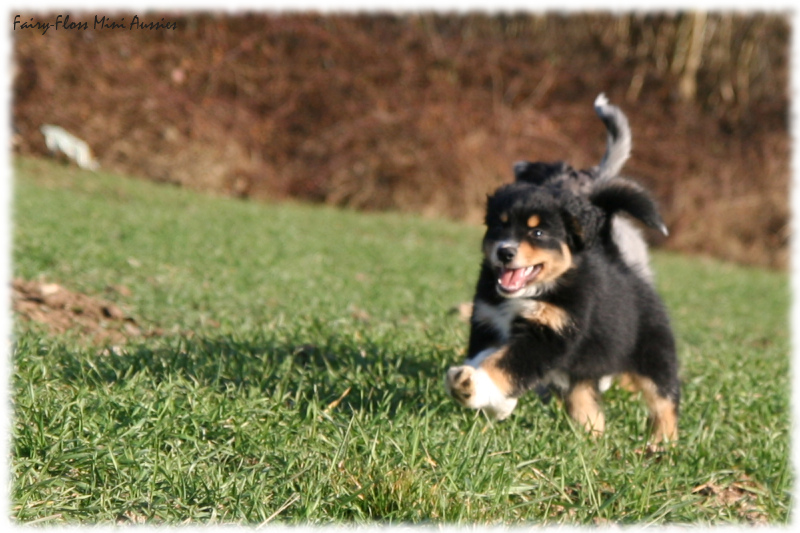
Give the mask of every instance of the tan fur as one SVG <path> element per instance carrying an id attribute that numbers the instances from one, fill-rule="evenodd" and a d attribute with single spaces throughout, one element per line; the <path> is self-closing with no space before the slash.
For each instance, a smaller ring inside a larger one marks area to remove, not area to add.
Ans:
<path id="1" fill-rule="evenodd" d="M 649 378 L 642 376 L 631 374 L 636 387 L 641 391 L 650 413 L 652 432 L 651 439 L 655 442 L 659 442 L 667 440 L 673 442 L 677 440 L 678 436 L 678 429 L 677 425 L 678 417 L 676 406 L 673 401 L 660 395 L 657 390 L 656 384 Z"/>
<path id="2" fill-rule="evenodd" d="M 534 228 L 539 226 L 541 221 L 539 216 L 537 215 L 532 215 L 527 221 L 527 226 L 530 228 Z"/>
<path id="3" fill-rule="evenodd" d="M 547 282 L 557 279 L 573 266 L 571 252 L 566 244 L 562 244 L 560 251 L 538 248 L 532 246 L 528 243 L 524 241 L 520 244 L 518 251 L 518 258 L 516 262 L 521 267 L 542 264 L 543 268 L 542 272 L 536 277 L 536 282 Z"/>
<path id="4" fill-rule="evenodd" d="M 639 392 L 639 390 L 636 379 L 635 375 L 628 373 L 623 373 L 618 376 L 618 386 L 624 390 L 633 393 Z"/>
<path id="5" fill-rule="evenodd" d="M 493 353 L 480 363 L 479 367 L 483 369 L 493 382 L 506 396 L 510 396 L 514 389 L 511 377 L 508 373 L 500 368 L 497 363 L 506 355 L 508 348 L 504 347 Z"/>
<path id="6" fill-rule="evenodd" d="M 563 332 L 571 323 L 569 315 L 565 310 L 555 305 L 545 302 L 537 302 L 537 305 L 525 310 L 522 316 L 528 320 L 542 324 L 550 328 L 559 333 Z"/>
<path id="7" fill-rule="evenodd" d="M 571 417 L 593 435 L 598 436 L 604 432 L 605 426 L 605 422 L 604 415 L 598 401 L 598 393 L 594 385 L 591 381 L 583 381 L 574 385 L 569 392 L 566 398 L 566 403 L 568 412 Z"/>

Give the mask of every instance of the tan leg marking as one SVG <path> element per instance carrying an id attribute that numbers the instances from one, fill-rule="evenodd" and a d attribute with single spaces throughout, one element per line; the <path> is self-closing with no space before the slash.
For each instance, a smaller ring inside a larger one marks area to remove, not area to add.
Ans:
<path id="1" fill-rule="evenodd" d="M 585 381 L 575 384 L 569 392 L 566 399 L 566 403 L 569 415 L 594 436 L 599 436 L 604 432 L 605 426 L 604 415 L 598 401 L 598 393 L 594 385 L 591 381 Z"/>
<path id="2" fill-rule="evenodd" d="M 656 384 L 649 378 L 643 376 L 631 374 L 637 387 L 641 392 L 650 413 L 652 432 L 651 439 L 655 442 L 660 442 L 666 440 L 673 442 L 677 440 L 678 436 L 678 431 L 677 422 L 678 418 L 676 405 L 672 400 L 662 396 L 658 393 Z"/>
<path id="3" fill-rule="evenodd" d="M 637 384 L 636 378 L 633 374 L 629 373 L 623 373 L 618 376 L 618 386 L 623 389 L 631 393 L 635 393 L 640 391 L 640 390 Z"/>
<path id="4" fill-rule="evenodd" d="M 506 355 L 508 348 L 504 347 L 489 355 L 484 361 L 479 364 L 479 368 L 483 369 L 500 391 L 509 397 L 514 390 L 514 386 L 510 375 L 508 374 L 498 366 L 499 361 Z"/>
<path id="5" fill-rule="evenodd" d="M 537 302 L 537 305 L 531 307 L 523 312 L 522 316 L 528 320 L 542 324 L 550 328 L 559 333 L 563 332 L 571 323 L 570 315 L 562 308 L 546 302 Z"/>

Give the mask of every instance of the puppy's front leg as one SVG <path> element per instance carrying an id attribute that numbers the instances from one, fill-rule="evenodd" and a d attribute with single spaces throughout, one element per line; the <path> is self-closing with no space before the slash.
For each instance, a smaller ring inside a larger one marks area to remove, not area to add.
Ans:
<path id="1" fill-rule="evenodd" d="M 500 368 L 497 364 L 507 352 L 507 347 L 501 348 L 489 348 L 479 353 L 472 359 L 466 361 L 465 365 L 451 367 L 446 374 L 445 385 L 448 394 L 463 406 L 484 411 L 492 418 L 501 420 L 510 415 L 517 403 L 517 399 L 513 397 L 514 387 L 510 376 Z"/>

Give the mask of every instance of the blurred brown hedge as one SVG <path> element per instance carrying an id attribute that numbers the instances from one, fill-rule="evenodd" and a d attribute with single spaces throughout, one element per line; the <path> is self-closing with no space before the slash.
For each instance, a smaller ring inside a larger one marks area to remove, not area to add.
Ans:
<path id="1" fill-rule="evenodd" d="M 594 97 L 603 91 L 628 114 L 634 132 L 634 151 L 625 171 L 654 190 L 672 233 L 663 246 L 754 264 L 783 268 L 787 262 L 789 204 L 788 58 L 790 28 L 787 15 L 762 13 L 532 14 L 283 14 L 149 13 L 140 19 L 178 21 L 176 31 L 91 30 L 94 13 L 74 13 L 71 19 L 90 22 L 88 31 L 14 31 L 13 120 L 19 154 L 45 154 L 40 124 L 59 124 L 91 144 L 103 168 L 161 181 L 255 199 L 294 198 L 370 210 L 394 209 L 479 222 L 485 194 L 511 177 L 511 164 L 517 160 L 567 160 L 580 167 L 596 165 L 604 150 L 605 132 L 591 109 Z M 55 14 L 28 13 L 21 20 L 55 20 Z"/>

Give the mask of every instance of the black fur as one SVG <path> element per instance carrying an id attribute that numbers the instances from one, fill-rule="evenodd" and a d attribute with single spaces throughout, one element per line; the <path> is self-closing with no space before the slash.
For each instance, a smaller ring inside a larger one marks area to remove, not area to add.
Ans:
<path id="1" fill-rule="evenodd" d="M 619 178 L 609 180 L 594 189 L 589 195 L 590 203 L 609 215 L 622 211 L 626 212 L 656 230 L 667 236 L 668 231 L 653 201 L 641 186 L 628 180 Z"/>
<path id="2" fill-rule="evenodd" d="M 566 188 L 576 193 L 587 193 L 598 179 L 598 168 L 578 170 L 563 161 L 553 162 L 554 163 L 521 161 L 514 164 L 515 181 L 529 183 L 535 185 L 546 185 L 561 188 Z"/>

